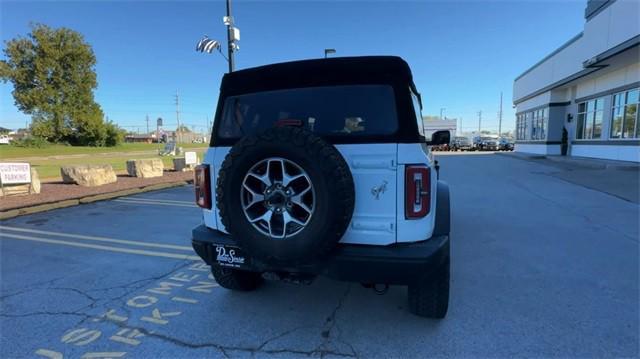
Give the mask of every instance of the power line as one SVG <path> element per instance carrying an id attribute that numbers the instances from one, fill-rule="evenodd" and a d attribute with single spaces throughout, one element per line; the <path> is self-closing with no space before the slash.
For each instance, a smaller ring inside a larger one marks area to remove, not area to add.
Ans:
<path id="1" fill-rule="evenodd" d="M 499 119 L 498 132 L 499 136 L 501 134 L 501 130 L 503 113 L 503 106 L 502 108 L 503 100 L 503 94 L 504 93 L 500 92 L 500 104 Z"/>

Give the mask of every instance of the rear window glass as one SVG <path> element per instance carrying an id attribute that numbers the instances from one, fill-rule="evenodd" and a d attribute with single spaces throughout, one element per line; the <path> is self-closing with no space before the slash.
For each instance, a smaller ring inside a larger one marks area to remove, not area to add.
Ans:
<path id="1" fill-rule="evenodd" d="M 320 135 L 351 136 L 389 135 L 396 132 L 398 125 L 393 87 L 386 85 L 349 85 L 347 86 L 313 87 L 261 92 L 228 97 L 224 102 L 223 113 L 218 130 L 218 138 L 237 138 L 259 132 L 275 126 L 295 126 L 304 128 Z"/>

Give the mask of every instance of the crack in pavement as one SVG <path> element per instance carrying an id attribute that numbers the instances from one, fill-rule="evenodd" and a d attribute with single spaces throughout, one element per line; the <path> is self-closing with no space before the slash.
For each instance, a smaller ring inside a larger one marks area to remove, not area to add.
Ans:
<path id="1" fill-rule="evenodd" d="M 345 344 L 351 349 L 351 353 L 346 353 L 329 347 L 332 331 L 337 328 L 336 317 L 351 289 L 351 284 L 347 285 L 346 289 L 324 324 L 321 334 L 325 340 L 319 346 L 311 350 L 303 350 L 283 348 L 279 349 L 264 349 L 271 343 L 295 332 L 302 329 L 314 328 L 314 326 L 302 326 L 290 329 L 268 338 L 256 346 L 242 346 L 226 345 L 214 342 L 194 343 L 153 331 L 143 327 L 129 325 L 125 322 L 118 322 L 101 318 L 87 313 L 87 309 L 92 309 L 100 305 L 104 307 L 118 301 L 117 309 L 125 312 L 127 317 L 131 317 L 131 311 L 126 305 L 124 298 L 156 281 L 166 277 L 191 264 L 193 261 L 184 261 L 175 265 L 171 270 L 160 275 L 138 280 L 114 287 L 94 289 L 83 291 L 76 288 L 61 287 L 47 288 L 31 288 L 14 294 L 20 294 L 35 290 L 50 290 L 71 291 L 89 300 L 91 303 L 74 311 L 41 311 L 18 314 L 0 314 L 0 317 L 13 318 L 21 318 L 33 316 L 72 316 L 81 318 L 73 327 L 79 326 L 90 320 L 102 319 L 103 323 L 121 328 L 135 329 L 146 336 L 160 340 L 180 347 L 192 349 L 213 348 L 226 358 L 230 357 L 229 352 L 235 351 L 249 353 L 253 355 L 259 353 L 276 355 L 281 354 L 289 354 L 305 356 L 318 356 L 323 357 L 330 355 L 341 357 L 357 357 L 357 353 L 351 345 L 337 337 L 336 339 Z M 97 298 L 89 293 L 101 292 L 121 288 L 131 289 L 123 293 L 109 298 Z"/>
<path id="2" fill-rule="evenodd" d="M 11 318 L 22 318 L 27 317 L 44 315 L 59 316 L 73 316 L 92 317 L 86 314 L 74 311 L 72 312 L 56 312 L 43 311 L 39 312 L 34 312 L 19 314 L 3 314 L 5 313 L 0 314 L 0 317 Z"/>
<path id="3" fill-rule="evenodd" d="M 331 333 L 335 327 L 339 332 L 340 332 L 336 338 L 336 340 L 346 345 L 351 349 L 351 353 L 344 356 L 357 357 L 358 355 L 353 346 L 349 343 L 340 338 L 341 334 L 339 327 L 336 320 L 337 314 L 342 307 L 346 299 L 349 295 L 351 291 L 352 285 L 351 283 L 348 283 L 346 288 L 344 292 L 338 301 L 331 314 L 326 320 L 321 335 L 325 340 L 314 350 L 320 352 L 322 358 L 325 354 L 321 354 L 326 351 L 326 347 L 331 340 Z M 334 354 L 334 353 L 327 352 L 326 354 Z"/>
<path id="4" fill-rule="evenodd" d="M 156 281 L 164 278 L 173 274 L 177 271 L 193 263 L 188 260 L 184 260 L 173 266 L 170 270 L 159 275 L 155 275 L 155 276 L 137 280 L 118 286 L 111 287 L 107 289 L 120 289 L 125 288 L 130 289 L 119 295 L 105 299 L 105 302 L 101 305 L 104 307 L 108 307 L 111 303 L 117 302 L 117 308 L 125 312 L 127 317 L 131 316 L 131 312 L 123 299 L 124 298 Z M 88 319 L 96 319 L 92 315 L 79 321 L 75 326 L 83 325 Z M 108 288 L 102 288 L 91 290 L 88 292 L 103 291 Z"/>
<path id="5" fill-rule="evenodd" d="M 137 280 L 120 285 L 111 287 L 99 288 L 89 290 L 89 292 L 107 291 L 110 290 L 128 288 L 142 282 L 149 282 L 161 279 L 173 273 L 178 270 L 183 268 L 190 264 L 195 263 L 194 261 L 190 260 L 183 260 L 174 265 L 172 269 L 162 275 L 158 275 L 151 277 Z M 144 285 L 135 287 L 138 288 L 143 287 Z"/>
<path id="6" fill-rule="evenodd" d="M 283 337 L 305 327 L 299 327 L 288 330 L 273 337 L 267 339 L 258 346 L 235 346 L 222 344 L 213 342 L 193 343 L 176 338 L 150 330 L 144 327 L 132 326 L 122 322 L 108 321 L 104 322 L 120 328 L 124 328 L 136 330 L 148 337 L 157 339 L 183 348 L 194 349 L 212 348 L 217 350 L 225 357 L 229 358 L 229 351 L 238 351 L 253 354 L 259 353 L 272 354 L 282 354 L 287 353 L 308 356 L 320 355 L 322 358 L 326 355 L 332 355 L 342 357 L 353 357 L 357 355 L 346 353 L 328 349 L 321 349 L 317 348 L 309 351 L 292 349 L 263 349 L 267 344 L 272 341 Z"/>
<path id="7" fill-rule="evenodd" d="M 249 353 L 253 355 L 257 353 L 272 354 L 291 354 L 307 356 L 321 356 L 332 355 L 342 357 L 358 357 L 357 353 L 351 345 L 341 340 L 340 341 L 345 344 L 351 349 L 351 353 L 346 353 L 329 348 L 325 345 L 330 341 L 330 332 L 337 326 L 336 317 L 345 300 L 350 293 L 351 285 L 349 284 L 330 315 L 327 319 L 323 328 L 328 333 L 324 343 L 312 350 L 301 350 L 284 348 L 282 349 L 264 349 L 267 345 L 290 334 L 302 329 L 313 328 L 313 326 L 301 326 L 287 330 L 265 340 L 256 346 L 240 346 L 226 345 L 215 342 L 193 343 L 167 335 L 155 332 L 143 327 L 132 326 L 124 322 L 104 321 L 107 323 L 122 328 L 135 329 L 146 336 L 153 338 L 184 348 L 195 349 L 212 348 L 218 350 L 223 356 L 229 357 L 229 351 L 236 351 Z M 120 309 L 130 315 L 130 311 L 125 307 L 125 303 L 122 301 Z"/>
<path id="8" fill-rule="evenodd" d="M 33 290 L 42 289 L 38 286 L 45 284 L 52 284 L 57 281 L 68 277 L 66 276 L 61 276 L 63 277 L 59 277 L 52 279 L 31 284 L 31 285 L 16 292 L 11 293 L 0 296 L 0 301 L 1 301 L 7 298 L 25 293 Z"/>

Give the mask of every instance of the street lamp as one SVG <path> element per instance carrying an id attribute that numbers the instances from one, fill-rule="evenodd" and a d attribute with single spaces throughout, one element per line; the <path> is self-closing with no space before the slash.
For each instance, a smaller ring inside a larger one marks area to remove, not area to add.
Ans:
<path id="1" fill-rule="evenodd" d="M 324 49 L 324 57 L 327 58 L 328 56 L 328 54 L 335 54 L 336 52 L 336 50 L 331 48 L 329 49 Z"/>
<path id="2" fill-rule="evenodd" d="M 229 66 L 229 72 L 234 72 L 234 52 L 239 51 L 239 46 L 236 42 L 240 40 L 240 30 L 234 26 L 234 20 L 232 15 L 231 17 L 231 7 L 230 0 L 226 0 L 226 16 L 223 17 L 223 22 L 226 27 L 227 25 L 227 40 L 228 44 L 227 51 L 228 56 L 225 57 L 222 51 L 220 42 L 216 40 L 210 39 L 205 35 L 198 43 L 196 47 L 196 51 L 210 53 L 216 48 L 227 61 Z"/>
<path id="3" fill-rule="evenodd" d="M 443 120 L 443 113 L 445 109 L 446 111 L 446 108 L 440 108 L 440 120 Z"/>

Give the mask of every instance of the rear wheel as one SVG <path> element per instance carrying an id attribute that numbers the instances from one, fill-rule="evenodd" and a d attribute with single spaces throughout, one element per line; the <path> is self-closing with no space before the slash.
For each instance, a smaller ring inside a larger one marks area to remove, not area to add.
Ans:
<path id="1" fill-rule="evenodd" d="M 423 279 L 418 283 L 408 286 L 409 311 L 418 316 L 437 319 L 441 319 L 445 317 L 448 311 L 449 293 L 450 271 L 450 259 L 448 255 L 443 263 L 429 276 Z"/>
<path id="2" fill-rule="evenodd" d="M 222 267 L 218 265 L 212 265 L 211 268 L 212 273 L 216 281 L 221 287 L 232 290 L 243 291 L 251 291 L 256 289 L 262 284 L 263 280 L 260 273 L 239 270 Z"/>

